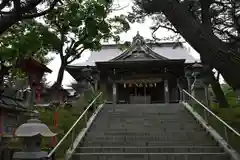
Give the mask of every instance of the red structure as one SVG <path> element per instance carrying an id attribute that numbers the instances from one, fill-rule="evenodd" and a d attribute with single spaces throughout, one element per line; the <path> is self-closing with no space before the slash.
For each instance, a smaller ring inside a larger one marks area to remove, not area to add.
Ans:
<path id="1" fill-rule="evenodd" d="M 21 59 L 17 64 L 17 67 L 22 69 L 24 72 L 28 74 L 29 80 L 29 84 L 32 90 L 35 94 L 35 96 L 34 98 L 38 101 L 40 101 L 40 96 L 42 88 L 42 86 L 40 82 L 42 78 L 42 77 L 45 72 L 50 73 L 53 71 L 51 70 L 43 64 L 34 59 L 30 57 L 30 58 Z M 58 126 L 57 125 L 57 116 L 54 116 L 54 127 Z M 56 143 L 56 137 L 54 137 L 53 142 L 55 145 Z M 54 114 L 56 114 L 55 112 Z"/>
<path id="2" fill-rule="evenodd" d="M 36 60 L 30 57 L 31 58 L 27 58 L 19 60 L 17 64 L 17 67 L 21 69 L 26 73 L 28 74 L 29 80 L 29 84 L 31 88 L 35 93 L 35 97 L 34 98 L 39 101 L 40 99 L 41 86 L 40 82 L 44 73 L 50 73 L 53 71 L 47 67 L 43 64 Z"/>

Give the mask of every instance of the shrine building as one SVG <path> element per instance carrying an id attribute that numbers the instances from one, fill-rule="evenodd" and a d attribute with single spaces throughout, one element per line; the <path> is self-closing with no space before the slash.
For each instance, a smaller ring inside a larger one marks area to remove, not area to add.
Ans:
<path id="1" fill-rule="evenodd" d="M 92 75 L 94 78 L 94 83 L 95 87 L 103 92 L 105 97 L 109 102 L 116 103 L 129 103 L 134 104 L 157 103 L 175 103 L 179 101 L 180 97 L 180 93 L 179 89 L 181 81 L 185 79 L 185 68 L 192 65 L 196 60 L 190 55 L 188 50 L 184 48 L 182 43 L 178 42 L 152 43 L 147 43 L 142 36 L 138 33 L 133 39 L 131 45 L 126 49 L 124 51 L 120 50 L 118 45 L 103 45 L 102 50 L 93 52 L 91 54 L 87 61 L 79 64 L 67 66 L 67 71 L 74 77 L 76 81 L 83 81 L 83 70 L 88 66 L 91 70 Z"/>

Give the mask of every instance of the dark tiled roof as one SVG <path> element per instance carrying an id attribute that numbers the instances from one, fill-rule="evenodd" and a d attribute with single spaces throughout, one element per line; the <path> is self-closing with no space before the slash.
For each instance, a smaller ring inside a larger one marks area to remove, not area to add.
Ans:
<path id="1" fill-rule="evenodd" d="M 156 44 L 152 43 L 148 43 L 144 42 L 144 38 L 139 35 L 136 35 L 133 39 L 133 41 L 130 47 L 125 49 L 124 51 L 120 49 L 118 45 L 103 45 L 102 49 L 99 51 L 93 51 L 88 59 L 84 62 L 73 64 L 67 67 L 70 68 L 74 66 L 78 67 L 83 66 L 95 66 L 95 62 L 104 62 L 116 59 L 120 59 L 120 58 L 133 55 L 135 50 L 133 49 L 137 49 L 131 46 L 135 46 L 134 45 L 142 50 L 146 54 L 151 57 L 154 57 L 162 59 L 183 59 L 187 60 L 184 62 L 188 63 L 192 63 L 196 61 L 196 60 L 190 53 L 187 49 L 183 47 L 182 43 L 178 42 L 157 43 Z M 142 45 L 135 45 L 136 43 L 140 44 Z"/>
<path id="2" fill-rule="evenodd" d="M 22 99 L 18 99 L 13 96 L 15 95 L 9 94 L 11 95 L 7 94 L 11 92 L 7 92 L 7 88 L 5 93 L 4 91 L 0 96 L 0 107 L 3 108 L 16 111 L 27 111 L 27 108 L 24 106 L 23 101 Z"/>

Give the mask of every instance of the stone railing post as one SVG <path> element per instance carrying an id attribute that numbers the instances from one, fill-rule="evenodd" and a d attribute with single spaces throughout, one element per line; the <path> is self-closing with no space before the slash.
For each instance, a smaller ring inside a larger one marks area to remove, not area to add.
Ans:
<path id="1" fill-rule="evenodd" d="M 208 104 L 206 100 L 207 99 L 206 96 L 206 85 L 204 83 L 201 72 L 202 72 L 202 65 L 200 64 L 195 64 L 193 65 L 194 71 L 193 75 L 194 77 L 194 81 L 191 87 L 191 94 L 202 103 L 205 105 L 209 105 Z"/>

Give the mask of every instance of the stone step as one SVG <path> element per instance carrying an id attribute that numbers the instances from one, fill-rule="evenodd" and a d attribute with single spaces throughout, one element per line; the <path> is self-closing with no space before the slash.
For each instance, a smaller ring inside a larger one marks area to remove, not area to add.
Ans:
<path id="1" fill-rule="evenodd" d="M 160 124 L 164 123 L 171 124 L 175 124 L 179 123 L 182 124 L 186 123 L 193 124 L 197 124 L 197 123 L 194 119 L 192 120 L 187 119 L 173 118 L 169 119 L 165 119 L 158 117 L 153 118 L 155 117 L 148 118 L 142 117 L 133 118 L 135 117 L 124 118 L 114 117 L 110 118 L 104 117 L 106 118 L 98 118 L 99 122 L 100 121 L 108 122 L 108 124 L 110 124 L 109 121 L 107 120 L 112 120 L 111 124 L 112 123 L 115 123 L 122 122 L 130 124 L 134 124 L 139 122 L 143 122 L 151 124 L 155 124 L 156 123 Z M 158 121 L 153 121 L 156 120 Z"/>
<path id="2" fill-rule="evenodd" d="M 108 147 L 104 146 L 106 147 L 79 147 L 76 149 L 76 153 L 189 153 L 187 152 L 194 153 L 200 153 L 198 152 L 207 153 L 220 153 L 225 151 L 221 148 L 216 146 L 175 146 L 166 146 L 158 147 L 160 146 L 154 147 Z"/>
<path id="3" fill-rule="evenodd" d="M 194 135 L 209 135 L 208 132 L 203 131 L 205 130 L 200 131 L 190 130 L 168 130 L 164 128 L 161 130 L 136 130 L 131 131 L 130 129 L 116 129 L 118 128 L 110 130 L 103 131 L 99 131 L 97 135 L 101 135 L 99 136 L 106 135 L 117 135 L 121 136 L 121 135 L 138 136 L 143 136 L 154 135 L 159 136 L 168 134 L 171 135 L 175 136 L 178 135 L 185 135 L 189 136 Z M 90 132 L 89 130 L 88 135 L 96 135 L 91 131 Z"/>
<path id="4" fill-rule="evenodd" d="M 98 134 L 92 133 L 87 133 L 86 137 L 89 138 L 100 139 L 104 140 L 115 139 L 124 139 L 122 138 L 129 139 L 134 139 L 132 138 L 139 140 L 159 140 L 167 138 L 177 138 L 175 139 L 181 138 L 185 138 L 185 137 L 190 139 L 192 138 L 196 139 L 197 138 L 201 138 L 205 139 L 211 137 L 207 132 L 196 132 L 195 134 L 190 132 L 178 132 L 180 133 L 174 132 L 136 132 L 138 133 L 130 132 L 107 132 L 103 133 L 99 132 Z"/>
<path id="5" fill-rule="evenodd" d="M 193 145 L 202 146 L 210 146 L 217 145 L 217 142 L 207 140 L 203 141 L 204 140 L 199 140 L 195 139 L 197 140 L 185 141 L 186 140 L 178 141 L 172 141 L 168 140 L 162 141 L 148 141 L 150 142 L 144 141 L 109 141 L 111 140 L 105 141 L 84 141 L 80 143 L 80 146 L 88 146 L 86 147 L 95 146 L 114 146 L 112 147 L 121 146 L 137 146 L 141 147 L 148 146 L 165 146 L 163 145 L 170 146 L 174 146 L 172 145 L 179 146 L 195 146 Z"/>
<path id="6" fill-rule="evenodd" d="M 158 133 L 166 132 L 170 132 L 170 133 L 178 131 L 182 132 L 183 131 L 192 131 L 199 132 L 206 131 L 203 128 L 199 127 L 192 127 L 188 126 L 188 128 L 186 123 L 186 126 L 174 126 L 167 128 L 167 126 L 163 126 L 159 125 L 160 126 L 153 128 L 155 127 L 150 127 L 137 125 L 133 125 L 117 126 L 110 126 L 103 127 L 105 126 L 100 127 L 96 127 L 92 126 L 91 129 L 92 132 L 98 131 L 99 132 L 127 132 L 135 131 L 136 133 L 139 132 L 147 131 L 152 132 L 160 132 Z"/>
<path id="7" fill-rule="evenodd" d="M 104 115 L 106 115 L 108 117 L 113 117 L 122 115 L 127 117 L 132 116 L 138 116 L 136 115 L 145 117 L 154 116 L 161 116 L 163 117 L 176 115 L 178 117 L 182 114 L 188 114 L 185 116 L 189 117 L 190 115 L 191 114 L 187 111 L 174 111 L 170 112 L 166 113 L 168 112 L 164 112 L 161 110 L 153 110 L 152 112 L 146 111 L 142 110 L 144 111 L 135 111 L 135 112 L 131 114 L 130 112 L 133 112 L 134 110 L 131 111 L 127 110 L 124 112 L 113 111 L 109 111 L 99 112 L 102 113 Z"/>
<path id="8" fill-rule="evenodd" d="M 206 140 L 210 141 L 211 139 L 210 140 L 207 136 L 206 139 L 204 139 L 200 137 L 195 137 L 197 138 L 193 137 L 190 138 L 186 137 L 133 137 L 135 136 L 131 137 L 127 136 L 129 137 L 107 137 L 109 138 L 101 137 L 96 138 L 94 137 L 88 137 L 84 138 L 84 141 L 94 141 L 98 142 L 111 141 L 115 142 L 126 141 L 140 141 L 144 142 L 157 141 L 190 141 L 199 140 L 206 141 Z"/>
<path id="9" fill-rule="evenodd" d="M 228 156 L 218 144 L 202 127 L 182 105 L 178 104 L 171 104 L 137 105 L 123 104 L 125 105 L 105 105 L 98 115 L 75 151 L 72 160 L 79 160 L 77 159 L 86 160 L 230 160 Z"/>
<path id="10" fill-rule="evenodd" d="M 147 131 L 142 130 L 137 132 L 126 130 L 114 130 L 110 131 L 105 131 L 93 132 L 91 131 L 86 134 L 86 137 L 102 137 L 119 136 L 128 136 L 145 137 L 160 137 L 164 136 L 173 137 L 171 136 L 177 137 L 175 136 L 182 137 L 195 137 L 195 135 L 198 136 L 206 136 L 210 137 L 210 135 L 206 132 L 190 132 L 192 131 L 187 132 L 181 131 L 177 132 L 176 130 L 174 131 L 152 131 L 151 133 L 151 130 Z"/>
<path id="11" fill-rule="evenodd" d="M 195 133 L 191 133 L 191 129 L 180 128 L 172 129 L 168 129 L 164 128 L 160 129 L 144 128 L 115 128 L 107 129 L 109 128 L 99 130 L 94 128 L 91 128 L 91 131 L 87 132 L 90 134 L 97 135 L 96 131 L 97 132 L 101 135 L 118 135 L 119 132 L 119 135 L 151 135 L 152 132 L 152 135 L 164 135 L 168 134 L 176 136 L 174 135 L 177 135 L 172 133 L 176 133 L 178 130 L 180 135 L 187 135 L 192 136 L 190 135 Z M 200 129 L 196 130 L 198 129 L 194 130 L 196 134 L 207 134 L 207 132 L 203 130 Z M 185 131 L 188 133 L 184 134 L 184 132 Z"/>
<path id="12" fill-rule="evenodd" d="M 72 155 L 72 160 L 230 160 L 230 159 L 228 155 L 224 153 L 76 153 Z"/>

